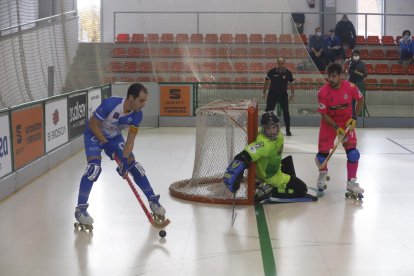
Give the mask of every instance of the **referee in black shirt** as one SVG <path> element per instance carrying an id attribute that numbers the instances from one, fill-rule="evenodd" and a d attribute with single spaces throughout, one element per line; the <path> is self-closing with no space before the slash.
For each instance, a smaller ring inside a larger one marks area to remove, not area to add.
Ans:
<path id="1" fill-rule="evenodd" d="M 291 91 L 290 97 L 288 97 L 287 88 L 289 83 L 294 82 L 293 76 L 291 71 L 285 68 L 285 60 L 283 57 L 279 57 L 277 61 L 278 66 L 269 70 L 265 78 L 263 89 L 263 98 L 266 99 L 266 111 L 274 111 L 277 101 L 280 104 L 283 114 L 284 121 L 286 129 L 286 135 L 291 137 L 290 124 L 290 117 L 288 105 L 289 100 L 291 100 L 294 94 L 294 90 L 292 85 L 290 85 Z M 269 94 L 265 94 L 268 86 L 270 80 L 270 87 L 268 93 Z"/>

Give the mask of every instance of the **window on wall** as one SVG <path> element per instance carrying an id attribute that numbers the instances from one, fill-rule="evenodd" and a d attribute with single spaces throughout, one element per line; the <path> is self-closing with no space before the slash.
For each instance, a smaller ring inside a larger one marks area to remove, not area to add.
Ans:
<path id="1" fill-rule="evenodd" d="M 79 42 L 100 42 L 100 4 L 101 0 L 77 0 L 77 8 L 79 16 Z"/>
<path id="2" fill-rule="evenodd" d="M 371 35 L 375 35 L 382 36 L 384 31 L 384 17 L 381 15 L 373 15 L 367 14 L 369 15 L 357 15 L 357 29 L 356 31 L 358 35 L 362 35 L 366 36 Z M 384 0 L 357 0 L 357 13 L 383 13 L 384 9 Z"/>

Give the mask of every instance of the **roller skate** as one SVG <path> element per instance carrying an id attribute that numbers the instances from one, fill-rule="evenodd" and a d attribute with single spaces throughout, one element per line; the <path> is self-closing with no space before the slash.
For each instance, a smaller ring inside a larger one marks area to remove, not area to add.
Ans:
<path id="1" fill-rule="evenodd" d="M 85 231 L 87 230 L 92 231 L 93 229 L 93 225 L 92 225 L 94 221 L 87 211 L 89 204 L 79 204 L 75 209 L 75 217 L 77 221 L 74 224 L 74 228 L 78 230 Z"/>
<path id="2" fill-rule="evenodd" d="M 322 194 L 327 187 L 326 181 L 328 181 L 330 180 L 330 176 L 328 175 L 326 170 L 322 171 L 320 171 L 319 174 L 317 181 L 317 191 Z"/>
<path id="3" fill-rule="evenodd" d="M 265 183 L 260 183 L 255 192 L 255 202 L 258 203 L 264 202 L 268 200 L 270 200 L 269 199 L 274 188 L 274 187 Z"/>
<path id="4" fill-rule="evenodd" d="M 160 195 L 151 195 L 149 199 L 149 205 L 152 212 L 151 214 L 153 218 L 155 223 L 160 224 L 161 224 L 166 220 L 166 216 L 165 218 L 166 211 L 164 207 L 159 203 Z"/>
<path id="5" fill-rule="evenodd" d="M 347 192 L 345 193 L 345 197 L 357 200 L 362 200 L 363 197 L 364 199 L 363 192 L 364 194 L 364 189 L 360 187 L 358 183 L 356 182 L 356 178 L 351 178 L 351 179 L 347 181 Z"/>

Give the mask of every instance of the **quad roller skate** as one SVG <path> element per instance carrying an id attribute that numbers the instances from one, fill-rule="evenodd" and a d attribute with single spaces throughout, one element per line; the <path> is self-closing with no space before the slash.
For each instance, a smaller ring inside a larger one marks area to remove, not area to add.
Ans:
<path id="1" fill-rule="evenodd" d="M 319 174 L 317 181 L 317 189 L 318 193 L 323 193 L 326 188 L 327 190 L 327 186 L 326 182 L 330 180 L 330 176 L 327 173 L 327 171 L 320 171 Z"/>
<path id="2" fill-rule="evenodd" d="M 160 195 L 154 195 L 149 198 L 149 205 L 152 212 L 151 214 L 153 218 L 155 223 L 161 225 L 166 221 L 166 216 L 165 218 L 166 211 L 165 209 L 159 202 Z"/>
<path id="3" fill-rule="evenodd" d="M 87 231 L 85 230 L 92 231 L 93 229 L 93 225 L 92 225 L 94 221 L 87 211 L 88 205 L 89 204 L 79 204 L 75 209 L 75 217 L 77 221 L 74 224 L 74 228 L 81 231 Z"/>
<path id="4" fill-rule="evenodd" d="M 364 189 L 360 187 L 355 178 L 353 178 L 348 181 L 347 182 L 347 192 L 345 193 L 345 197 L 348 198 L 356 200 L 361 200 L 364 198 L 363 193 L 364 193 Z"/>

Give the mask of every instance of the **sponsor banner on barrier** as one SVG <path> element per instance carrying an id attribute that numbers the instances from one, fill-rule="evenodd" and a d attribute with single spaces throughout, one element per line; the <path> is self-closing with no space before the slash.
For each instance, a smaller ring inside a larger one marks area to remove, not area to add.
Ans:
<path id="1" fill-rule="evenodd" d="M 67 104 L 67 100 L 65 97 L 64 99 L 48 102 L 45 105 L 45 129 L 46 149 L 46 153 L 62 145 L 68 141 L 68 137 Z"/>
<path id="2" fill-rule="evenodd" d="M 84 129 L 86 125 L 87 107 L 87 92 L 85 91 L 69 95 L 68 98 L 67 103 L 68 117 L 69 139 L 71 139 L 83 134 Z"/>
<path id="3" fill-rule="evenodd" d="M 7 113 L 0 115 L 0 178 L 12 172 L 11 148 L 10 135 L 10 130 L 9 117 Z"/>
<path id="4" fill-rule="evenodd" d="M 88 91 L 88 120 L 93 114 L 93 113 L 97 107 L 101 104 L 101 89 L 99 88 L 94 88 Z"/>
<path id="5" fill-rule="evenodd" d="M 160 116 L 192 116 L 191 99 L 192 85 L 160 85 Z"/>
<path id="6" fill-rule="evenodd" d="M 14 169 L 16 170 L 36 159 L 44 155 L 44 134 L 43 107 L 40 103 L 29 107 L 13 110 L 11 114 L 12 122 L 12 129 L 14 161 Z"/>

